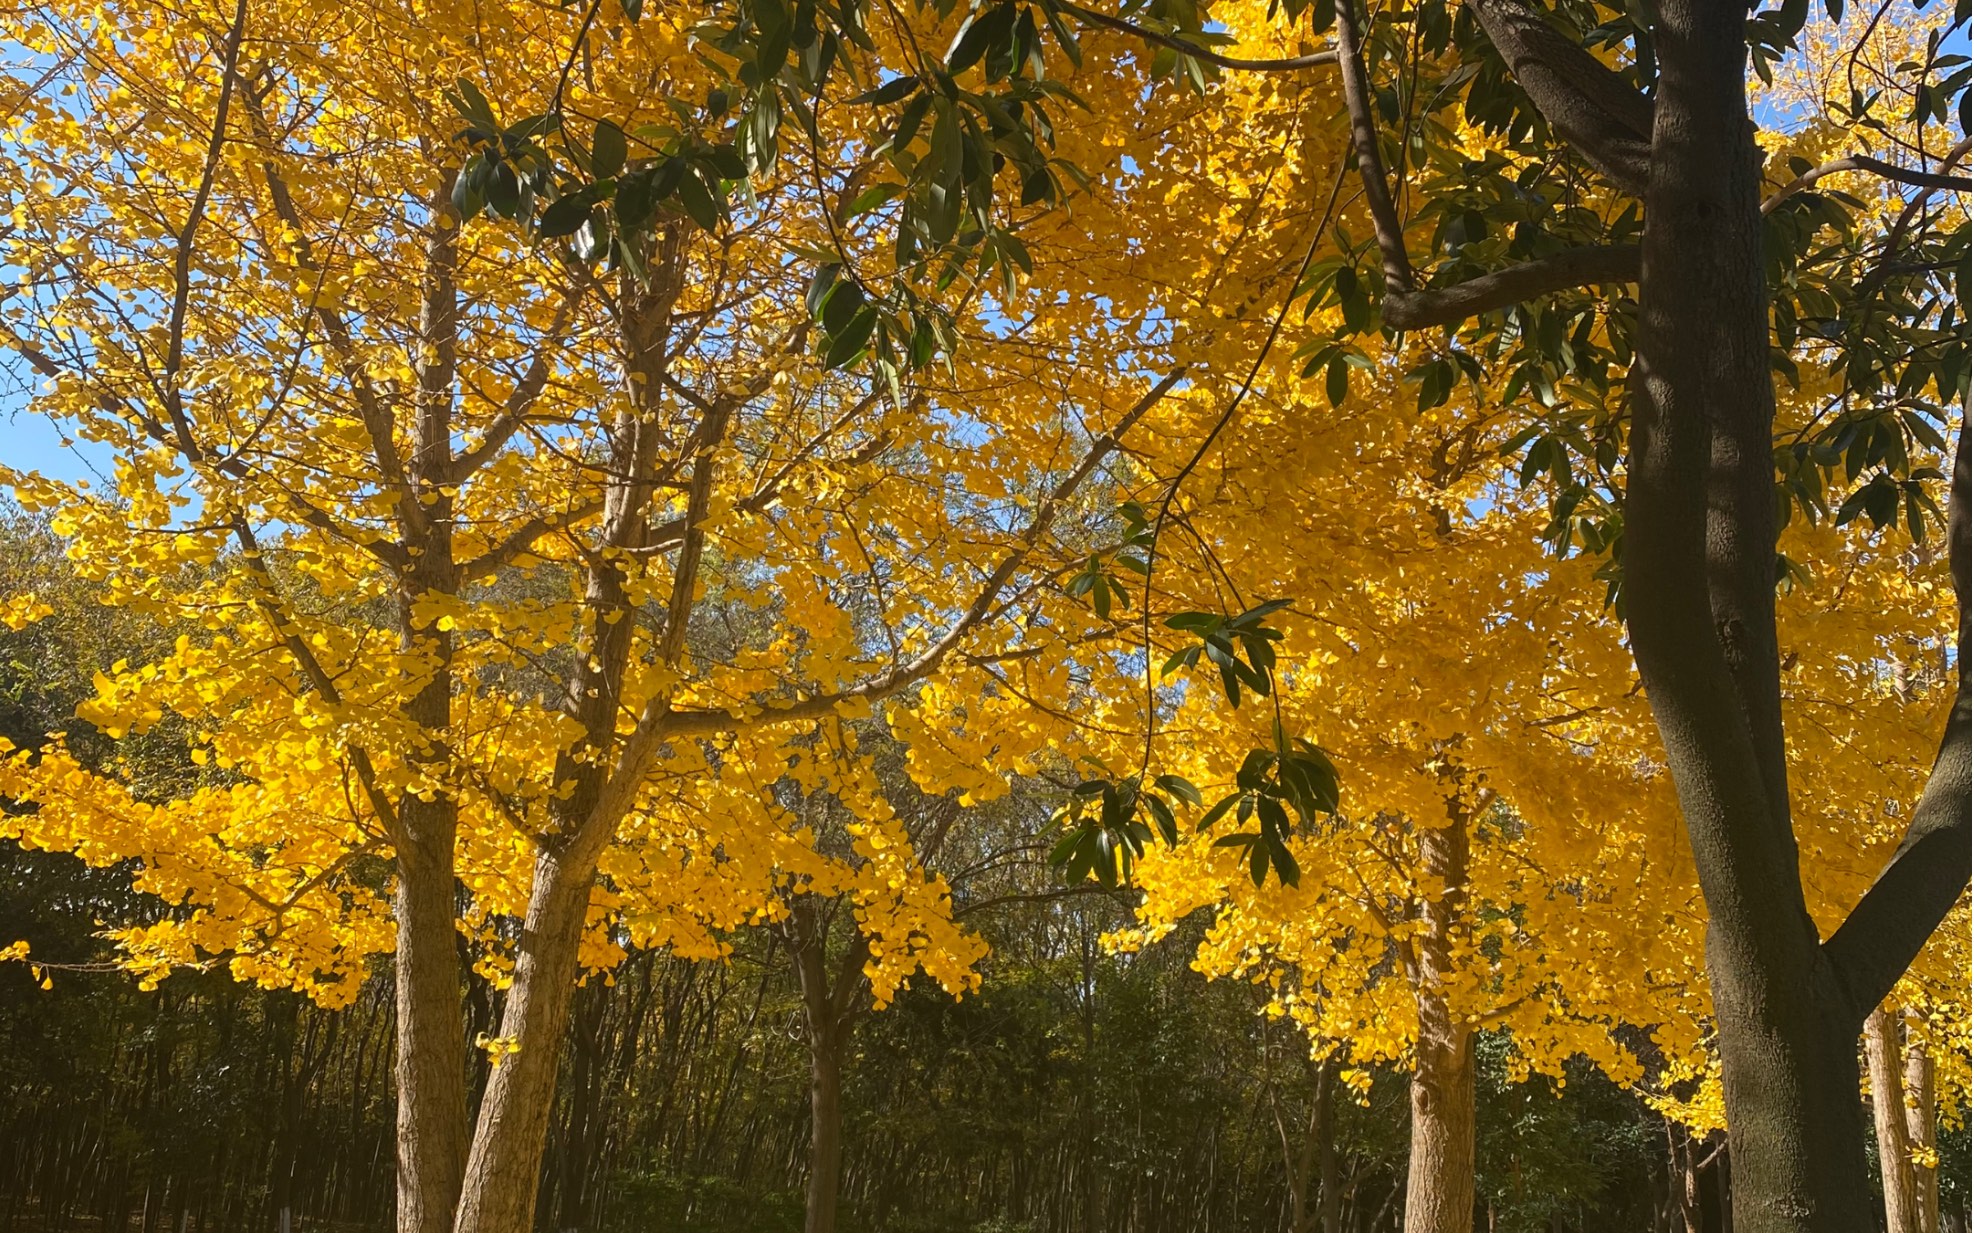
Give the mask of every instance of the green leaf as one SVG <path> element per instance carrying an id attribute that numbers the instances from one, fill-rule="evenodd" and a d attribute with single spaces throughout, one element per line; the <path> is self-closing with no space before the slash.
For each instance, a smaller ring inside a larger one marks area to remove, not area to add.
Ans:
<path id="1" fill-rule="evenodd" d="M 1299 884 L 1300 873 L 1299 867 L 1286 843 L 1274 843 L 1269 845 L 1269 854 L 1277 875 L 1285 886 L 1295 887 Z M 1262 881 L 1257 879 L 1257 886 Z"/>
<path id="2" fill-rule="evenodd" d="M 620 127 L 607 119 L 597 122 L 591 145 L 590 174 L 597 181 L 614 179 L 624 167 L 628 152 L 627 137 Z"/>
<path id="3" fill-rule="evenodd" d="M 1155 786 L 1196 808 L 1203 804 L 1203 798 L 1196 786 L 1186 779 L 1175 774 L 1164 774 L 1157 777 L 1154 781 Z"/>
<path id="4" fill-rule="evenodd" d="M 887 105 L 902 101 L 919 88 L 920 80 L 917 76 L 906 75 L 893 78 L 873 89 L 853 97 L 849 100 L 852 104 Z"/>
<path id="5" fill-rule="evenodd" d="M 1235 792 L 1224 797 L 1219 801 L 1204 815 L 1196 826 L 1196 831 L 1204 831 L 1210 828 L 1228 813 L 1232 807 L 1243 799 L 1243 793 Z"/>
<path id="6" fill-rule="evenodd" d="M 948 73 L 957 75 L 981 60 L 997 42 L 1006 42 L 1011 34 L 1016 12 L 1013 3 L 1000 3 L 972 14 L 956 35 L 948 51 L 945 66 Z"/>
<path id="7" fill-rule="evenodd" d="M 845 221 L 880 207 L 895 199 L 905 191 L 906 185 L 888 182 L 883 182 L 865 189 L 843 210 L 842 217 Z"/>
<path id="8" fill-rule="evenodd" d="M 590 218 L 591 205 L 580 193 L 561 198 L 550 204 L 542 213 L 536 223 L 536 230 L 539 237 L 546 239 L 560 238 L 572 235 Z"/>
<path id="9" fill-rule="evenodd" d="M 852 317 L 843 332 L 832 337 L 824 362 L 825 370 L 839 369 L 850 363 L 861 353 L 875 326 L 877 318 L 876 310 L 871 305 L 865 305 Z"/>
<path id="10" fill-rule="evenodd" d="M 866 302 L 863 290 L 856 282 L 840 278 L 826 294 L 821 308 L 821 319 L 825 329 L 832 338 L 842 333 L 858 312 L 864 308 Z"/>
<path id="11" fill-rule="evenodd" d="M 710 233 L 718 229 L 720 208 L 698 175 L 689 173 L 680 177 L 675 192 L 676 199 L 683 210 L 701 229 Z"/>

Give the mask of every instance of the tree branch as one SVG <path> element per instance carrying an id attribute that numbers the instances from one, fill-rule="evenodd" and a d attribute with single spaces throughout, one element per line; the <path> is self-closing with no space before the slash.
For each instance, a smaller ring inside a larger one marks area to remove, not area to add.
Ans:
<path id="1" fill-rule="evenodd" d="M 158 390 L 177 437 L 178 449 L 195 463 L 202 459 L 202 451 L 193 437 L 178 379 L 183 365 L 186 324 L 189 306 L 191 266 L 197 236 L 213 191 L 225 144 L 225 131 L 237 75 L 237 65 L 247 17 L 247 0 L 238 0 L 224 44 L 220 88 L 201 175 L 186 220 L 175 239 L 173 262 L 173 293 L 169 312 L 162 387 Z"/>
<path id="2" fill-rule="evenodd" d="M 1414 279 L 1400 224 L 1385 175 L 1362 52 L 1361 35 L 1352 0 L 1338 0 L 1336 7 L 1338 57 L 1342 68 L 1341 83 L 1359 174 L 1381 252 L 1387 293 L 1411 291 Z"/>
<path id="3" fill-rule="evenodd" d="M 1385 295 L 1382 309 L 1384 325 L 1397 329 L 1415 329 L 1456 324 L 1472 317 L 1564 289 L 1595 284 L 1636 282 L 1640 271 L 1640 250 L 1636 244 L 1583 246 L 1499 270 L 1446 287 Z"/>
<path id="4" fill-rule="evenodd" d="M 1860 1024 L 1883 1000 L 1968 885 L 1970 878 L 1970 835 L 1974 833 L 1974 777 L 1970 777 L 1969 609 L 1970 443 L 1964 414 L 1951 493 L 1949 538 L 1952 576 L 1959 613 L 1955 697 L 1935 763 L 1897 852 L 1869 890 L 1821 950 L 1850 999 L 1849 1013 Z"/>
<path id="5" fill-rule="evenodd" d="M 534 544 L 546 535 L 571 529 L 577 524 L 600 513 L 604 507 L 601 497 L 586 500 L 552 518 L 541 515 L 532 516 L 500 542 L 481 555 L 462 564 L 459 568 L 459 577 L 466 579 L 477 579 L 510 564 L 517 558 L 530 552 Z"/>
<path id="6" fill-rule="evenodd" d="M 578 304 L 592 280 L 584 275 L 574 278 L 557 307 L 553 318 L 523 377 L 510 394 L 498 416 L 490 423 L 478 444 L 450 460 L 439 480 L 443 484 L 456 485 L 476 472 L 499 452 L 527 420 L 541 397 L 550 375 L 549 346 L 568 330 Z"/>
<path id="7" fill-rule="evenodd" d="M 1942 161 L 1940 172 L 1933 172 L 1906 168 L 1869 155 L 1857 154 L 1829 161 L 1802 174 L 1779 189 L 1763 202 L 1761 209 L 1764 216 L 1792 197 L 1806 190 L 1827 176 L 1849 171 L 1866 171 L 1892 181 L 1926 189 L 1967 192 L 1974 188 L 1974 181 L 1967 176 L 1950 174 L 1946 170 L 1969 152 L 1969 141 L 1964 137 Z"/>
<path id="8" fill-rule="evenodd" d="M 1466 0 L 1469 7 L 1514 77 L 1548 122 L 1589 163 L 1626 194 L 1643 197 L 1647 183 L 1653 130 L 1653 103 L 1583 47 L 1566 37 L 1518 0 Z"/>
<path id="9" fill-rule="evenodd" d="M 839 690 L 795 701 L 760 701 L 723 709 L 675 710 L 663 692 L 647 703 L 624 747 L 596 810 L 598 815 L 621 816 L 631 803 L 651 759 L 664 741 L 677 737 L 711 735 L 750 726 L 821 718 L 834 714 L 843 703 L 882 700 L 929 676 L 994 608 L 997 599 L 1034 548 L 1049 531 L 1063 504 L 1101 463 L 1118 449 L 1122 436 L 1157 405 L 1187 371 L 1183 365 L 1163 378 L 1109 430 L 1095 439 L 1077 466 L 1054 487 L 1038 508 L 1019 540 L 991 573 L 964 612 L 939 639 L 914 658 Z"/>

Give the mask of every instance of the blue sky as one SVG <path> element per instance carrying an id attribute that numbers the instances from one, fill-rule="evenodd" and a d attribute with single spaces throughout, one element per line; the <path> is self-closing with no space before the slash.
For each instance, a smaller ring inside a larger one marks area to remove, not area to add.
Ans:
<path id="1" fill-rule="evenodd" d="M 74 441 L 70 447 L 63 447 L 61 434 L 54 423 L 42 416 L 24 411 L 19 394 L 0 395 L 0 463 L 20 471 L 37 471 L 49 477 L 69 480 L 99 476 L 107 478 L 111 474 L 110 450 L 87 441 Z"/>

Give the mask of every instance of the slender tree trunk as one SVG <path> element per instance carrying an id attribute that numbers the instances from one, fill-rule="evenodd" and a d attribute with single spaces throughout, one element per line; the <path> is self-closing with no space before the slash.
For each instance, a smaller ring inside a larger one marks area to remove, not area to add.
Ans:
<path id="1" fill-rule="evenodd" d="M 1334 1059 L 1325 1058 L 1318 1066 L 1313 1098 L 1316 1108 L 1317 1171 L 1320 1193 L 1318 1214 L 1321 1233 L 1342 1233 L 1343 1200 L 1336 1135 L 1334 1097 L 1336 1065 Z"/>
<path id="2" fill-rule="evenodd" d="M 814 1031 L 809 1031 L 811 1068 L 810 1099 L 812 1121 L 809 1167 L 806 1194 L 805 1233 L 835 1233 L 842 1162 L 842 1087 L 840 1033 L 833 1030 Z"/>
<path id="3" fill-rule="evenodd" d="M 1454 941 L 1462 928 L 1469 848 L 1468 822 L 1462 805 L 1451 801 L 1446 825 L 1421 830 L 1421 855 L 1427 883 L 1420 912 L 1425 927 L 1416 944 L 1418 968 L 1414 995 L 1419 1021 L 1415 1064 L 1411 1080 L 1411 1136 L 1404 1219 L 1405 1233 L 1472 1233 L 1475 1189 L 1475 1063 L 1472 1034 L 1466 1023 L 1452 1012 L 1444 992 L 1452 975 Z"/>
<path id="4" fill-rule="evenodd" d="M 1904 1087 L 1909 1144 L 1924 1153 L 1928 1163 L 1915 1163 L 1913 1170 L 1916 1196 L 1916 1211 L 1920 1233 L 1940 1233 L 1939 1178 L 1936 1160 L 1936 1102 L 1933 1059 L 1916 1030 L 1907 1030 Z"/>
<path id="5" fill-rule="evenodd" d="M 398 1146 L 398 1233 L 450 1233 L 461 1186 L 468 1126 L 464 1064 L 466 1059 L 456 932 L 455 863 L 458 805 L 448 791 L 445 744 L 451 737 L 454 644 L 451 633 L 419 620 L 416 607 L 430 594 L 456 594 L 458 586 L 452 530 L 453 496 L 441 483 L 452 453 L 451 415 L 458 318 L 453 272 L 457 257 L 458 218 L 442 205 L 434 210 L 421 286 L 420 352 L 409 455 L 404 464 L 408 495 L 400 496 L 398 519 L 410 561 L 396 597 L 400 644 L 410 663 L 426 665 L 424 677 L 403 712 L 426 742 L 405 754 L 411 768 L 430 772 L 434 782 L 400 794 L 396 810 L 396 950 Z M 435 200 L 449 198 L 449 178 Z"/>
<path id="6" fill-rule="evenodd" d="M 595 862 L 595 854 L 551 847 L 538 857 L 512 983 L 507 990 L 500 1030 L 503 1052 L 488 1079 L 467 1164 L 456 1224 L 456 1233 L 530 1233 L 560 1049 L 573 989 Z"/>
<path id="7" fill-rule="evenodd" d="M 395 906 L 398 934 L 394 961 L 397 985 L 396 1058 L 398 1178 L 397 1233 L 450 1233 L 466 1155 L 467 1114 L 459 968 L 455 946 L 455 912 L 451 828 L 444 828 L 428 845 L 444 853 L 444 858 L 420 845 L 399 852 Z M 421 811 L 408 794 L 402 811 L 408 821 Z"/>
<path id="8" fill-rule="evenodd" d="M 1902 1069 L 1904 1060 L 1899 1040 L 1899 1029 L 1892 1014 L 1881 1006 L 1867 1018 L 1865 1029 L 1866 1054 L 1871 1085 L 1873 1117 L 1879 1151 L 1887 1233 L 1919 1233 L 1918 1207 L 1908 1130 Z"/>

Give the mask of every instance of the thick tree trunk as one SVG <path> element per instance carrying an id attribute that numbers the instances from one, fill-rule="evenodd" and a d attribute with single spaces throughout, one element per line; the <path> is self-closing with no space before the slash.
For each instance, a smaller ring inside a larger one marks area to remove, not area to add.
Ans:
<path id="1" fill-rule="evenodd" d="M 500 1030 L 500 1041 L 519 1050 L 502 1053 L 490 1075 L 482 1101 L 459 1204 L 455 1233 L 530 1233 L 560 1049 L 572 996 L 596 855 L 562 848 L 546 850 L 538 858 L 512 982 L 507 991 Z"/>
<path id="2" fill-rule="evenodd" d="M 1475 1129 L 1474 1125 L 1475 1065 L 1471 1033 L 1462 1025 L 1448 1025 L 1446 1038 L 1422 1047 L 1411 1083 L 1411 1132 L 1404 1226 L 1405 1233 L 1469 1233 L 1473 1230 Z"/>
<path id="3" fill-rule="evenodd" d="M 1665 0 L 1658 31 L 1661 63 L 1643 251 L 1625 553 L 1627 617 L 1638 665 L 1667 753 L 1709 911 L 1707 955 L 1721 1050 L 1738 1225 L 1746 1233 L 1831 1233 L 1869 1228 L 1872 1221 L 1856 1063 L 1857 1014 L 1822 949 L 1803 899 L 1784 765 L 1774 613 L 1775 526 L 1771 453 L 1774 405 L 1761 251 L 1759 174 L 1744 92 L 1745 48 L 1742 10 L 1706 0 Z"/>
<path id="4" fill-rule="evenodd" d="M 1421 857 L 1428 884 L 1420 911 L 1425 927 L 1418 939 L 1415 999 L 1419 1021 L 1415 1064 L 1411 1082 L 1411 1133 L 1404 1219 L 1405 1233 L 1472 1233 L 1475 1186 L 1475 1062 L 1471 1029 L 1450 1008 L 1445 991 L 1453 973 L 1453 946 L 1463 918 L 1469 847 L 1468 821 L 1462 806 L 1454 802 L 1445 825 L 1421 831 Z"/>
<path id="5" fill-rule="evenodd" d="M 1908 1031 L 1906 1045 L 1904 1091 L 1909 1144 L 1924 1153 L 1929 1162 L 1936 1159 L 1936 1102 L 1933 1059 L 1916 1031 Z M 1913 1170 L 1919 1233 L 1940 1233 L 1939 1176 L 1936 1164 L 1915 1163 Z"/>
<path id="6" fill-rule="evenodd" d="M 403 464 L 405 482 L 397 517 L 410 562 L 397 593 L 397 629 L 417 688 L 403 712 L 421 732 L 425 744 L 405 752 L 410 767 L 430 774 L 432 783 L 399 794 L 395 820 L 397 948 L 398 1233 L 450 1233 L 460 1192 L 468 1126 L 460 964 L 457 951 L 455 881 L 458 804 L 444 786 L 448 779 L 446 743 L 452 734 L 453 635 L 418 619 L 417 606 L 430 594 L 457 594 L 458 582 L 452 529 L 453 497 L 443 482 L 450 461 L 458 312 L 453 274 L 457 259 L 458 218 L 442 206 L 433 211 L 421 284 L 420 338 L 409 453 Z M 380 459 L 389 451 L 390 424 L 372 428 Z M 434 197 L 438 203 L 450 197 L 449 177 Z"/>
<path id="7" fill-rule="evenodd" d="M 1873 1117 L 1879 1151 L 1887 1233 L 1919 1233 L 1918 1208 L 1902 1072 L 1904 1060 L 1900 1046 L 1898 1027 L 1892 1014 L 1881 1006 L 1867 1018 L 1865 1030 L 1866 1054 L 1871 1085 Z"/>

